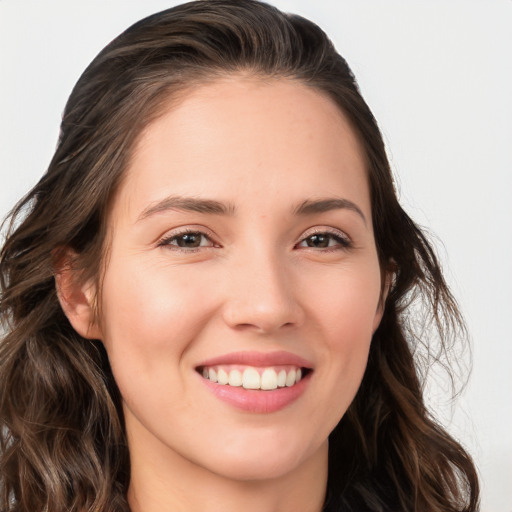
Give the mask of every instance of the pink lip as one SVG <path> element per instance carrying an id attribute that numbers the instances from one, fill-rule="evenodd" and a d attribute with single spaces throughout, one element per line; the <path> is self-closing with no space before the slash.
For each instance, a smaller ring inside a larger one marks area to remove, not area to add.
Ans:
<path id="1" fill-rule="evenodd" d="M 235 352 L 209 359 L 198 365 L 198 367 L 211 366 L 226 364 L 237 364 L 258 367 L 266 367 L 282 365 L 288 365 L 307 368 L 312 368 L 311 362 L 294 354 L 284 351 L 269 352 L 267 353 L 251 351 L 245 351 L 241 352 Z"/>
<path id="2" fill-rule="evenodd" d="M 290 387 L 280 388 L 273 390 L 249 390 L 239 387 L 218 384 L 210 381 L 197 374 L 205 386 L 219 399 L 241 410 L 254 413 L 269 413 L 279 411 L 292 403 L 302 395 L 309 384 L 312 372 L 308 372 L 297 384 Z M 236 364 L 258 367 L 266 367 L 286 365 L 312 369 L 312 363 L 303 358 L 285 351 L 279 351 L 266 353 L 245 351 L 227 354 L 206 360 L 196 367 Z"/>
<path id="3" fill-rule="evenodd" d="M 278 411 L 289 405 L 300 397 L 306 389 L 310 381 L 311 374 L 307 375 L 296 384 L 290 387 L 280 388 L 271 391 L 255 390 L 248 390 L 241 387 L 234 387 L 227 385 L 221 385 L 205 379 L 198 374 L 198 376 L 207 388 L 219 399 L 241 410 L 254 413 L 270 413 Z"/>

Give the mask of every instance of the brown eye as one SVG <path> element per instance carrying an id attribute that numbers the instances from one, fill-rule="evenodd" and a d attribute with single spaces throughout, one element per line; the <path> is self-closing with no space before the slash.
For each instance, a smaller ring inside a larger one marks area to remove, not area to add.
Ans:
<path id="1" fill-rule="evenodd" d="M 189 249 L 197 249 L 203 247 L 212 247 L 214 245 L 210 238 L 205 234 L 201 232 L 185 232 L 183 233 L 174 235 L 164 238 L 159 244 L 159 246 L 166 246 L 172 248 L 177 248 L 186 250 Z"/>
<path id="2" fill-rule="evenodd" d="M 203 235 L 199 233 L 186 233 L 175 238 L 177 246 L 184 248 L 195 248 L 201 246 L 201 240 Z"/>
<path id="3" fill-rule="evenodd" d="M 306 248 L 334 250 L 339 249 L 346 249 L 351 247 L 352 245 L 351 241 L 346 237 L 334 233 L 324 232 L 315 233 L 303 239 L 298 245 L 298 247 Z"/>
<path id="4" fill-rule="evenodd" d="M 331 240 L 332 236 L 324 234 L 316 234 L 309 237 L 305 240 L 308 247 L 319 248 L 324 248 L 328 247 Z"/>

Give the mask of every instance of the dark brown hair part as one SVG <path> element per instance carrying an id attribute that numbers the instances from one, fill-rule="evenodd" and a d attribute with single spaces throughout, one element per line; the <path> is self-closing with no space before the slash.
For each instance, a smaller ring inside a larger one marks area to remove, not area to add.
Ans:
<path id="1" fill-rule="evenodd" d="M 296 80 L 330 97 L 349 119 L 365 150 L 376 245 L 382 269 L 394 271 L 393 285 L 386 301 L 383 319 L 372 341 L 367 369 L 356 398 L 331 435 L 329 446 L 329 475 L 325 511 L 475 512 L 478 508 L 478 477 L 469 455 L 430 417 L 422 396 L 421 368 L 413 356 L 419 342 L 428 346 L 429 341 L 410 328 L 411 306 L 422 303 L 424 320 L 433 324 L 442 353 L 465 328 L 456 304 L 444 280 L 432 245 L 399 205 L 383 141 L 375 119 L 361 95 L 352 72 L 322 30 L 310 21 L 253 0 L 199 0 L 158 13 L 138 22 L 110 43 L 86 69 L 72 92 L 65 109 L 58 147 L 45 175 L 12 212 L 0 263 L 1 304 L 0 315 L 4 333 L 0 346 L 0 511 L 5 512 L 40 512 L 129 511 L 126 496 L 130 473 L 120 397 L 102 344 L 84 338 L 74 331 L 60 307 L 55 287 L 54 266 L 63 247 L 71 248 L 77 256 L 73 263 L 84 278 L 100 279 L 106 248 L 106 218 L 111 200 L 121 181 L 139 133 L 174 99 L 192 87 L 230 74 L 243 73 Z"/>

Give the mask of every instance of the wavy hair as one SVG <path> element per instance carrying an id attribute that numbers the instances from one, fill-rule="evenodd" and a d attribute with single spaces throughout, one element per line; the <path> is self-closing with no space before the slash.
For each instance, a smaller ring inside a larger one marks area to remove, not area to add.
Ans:
<path id="1" fill-rule="evenodd" d="M 321 29 L 308 20 L 254 0 L 198 0 L 152 15 L 133 25 L 102 50 L 80 77 L 65 107 L 58 146 L 44 177 L 12 210 L 0 262 L 2 340 L 0 350 L 0 512 L 129 512 L 126 494 L 131 473 L 120 399 L 102 343 L 84 339 L 74 331 L 60 307 L 55 287 L 54 266 L 63 247 L 72 248 L 77 254 L 76 266 L 84 280 L 94 278 L 100 284 L 106 248 L 106 217 L 111 200 L 121 181 L 139 133 L 174 99 L 194 85 L 239 72 L 295 80 L 330 97 L 348 117 L 365 151 L 376 245 L 382 270 L 393 268 L 394 277 L 381 323 L 372 340 L 367 368 L 356 398 L 330 436 L 328 485 L 325 511 L 475 512 L 478 508 L 478 482 L 473 462 L 460 445 L 434 421 L 424 403 L 418 346 L 430 344 L 410 320 L 420 303 L 423 320 L 432 325 L 438 347 L 429 349 L 436 359 L 449 350 L 455 338 L 465 330 L 456 304 L 444 280 L 434 250 L 425 235 L 400 207 L 379 127 L 361 95 L 350 68 Z"/>

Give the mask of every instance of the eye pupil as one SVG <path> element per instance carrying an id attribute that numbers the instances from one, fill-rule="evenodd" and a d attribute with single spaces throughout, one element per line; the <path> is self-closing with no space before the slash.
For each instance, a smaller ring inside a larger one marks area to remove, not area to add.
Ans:
<path id="1" fill-rule="evenodd" d="M 201 234 L 195 233 L 186 233 L 177 238 L 177 245 L 180 247 L 184 247 L 188 248 L 195 247 L 199 247 L 201 242 Z"/>
<path id="2" fill-rule="evenodd" d="M 330 236 L 326 235 L 318 234 L 316 234 L 309 237 L 308 236 L 307 243 L 308 247 L 320 248 L 324 248 L 329 246 L 329 244 Z"/>

